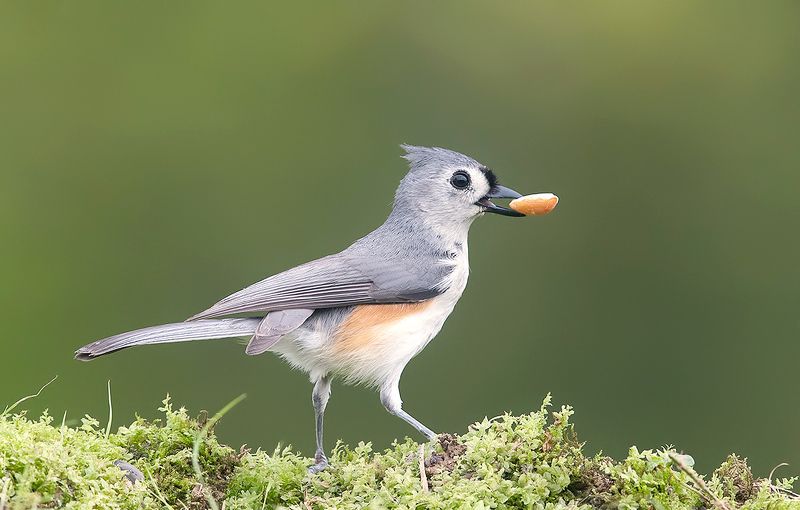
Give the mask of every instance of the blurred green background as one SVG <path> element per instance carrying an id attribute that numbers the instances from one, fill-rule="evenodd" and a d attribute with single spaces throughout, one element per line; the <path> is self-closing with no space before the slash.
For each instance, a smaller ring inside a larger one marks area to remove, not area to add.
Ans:
<path id="1" fill-rule="evenodd" d="M 401 386 L 407 409 L 437 431 L 459 431 L 481 417 L 536 409 L 547 392 L 576 407 L 578 432 L 589 450 L 622 456 L 631 443 L 643 448 L 675 444 L 708 470 L 732 450 L 749 457 L 760 476 L 784 460 L 800 471 L 800 408 L 798 404 L 800 257 L 798 190 L 800 183 L 800 5 L 796 2 L 599 2 L 595 3 L 361 2 L 270 4 L 262 2 L 4 2 L 0 7 L 0 305 L 2 329 L 0 403 L 32 392 L 57 373 L 61 378 L 28 408 L 77 419 L 85 413 L 106 416 L 106 379 L 112 379 L 115 425 L 155 415 L 166 391 L 193 411 L 216 410 L 243 391 L 250 395 L 218 427 L 223 440 L 270 448 L 279 441 L 313 454 L 313 423 L 309 382 L 273 356 L 247 357 L 239 344 L 223 341 L 132 349 L 88 364 L 71 360 L 74 348 L 100 337 L 148 325 L 179 321 L 255 280 L 344 247 L 383 221 L 405 167 L 398 144 L 440 145 L 467 153 L 495 169 L 505 184 L 526 192 L 554 191 L 562 198 L 555 215 L 533 219 L 482 218 L 471 230 L 471 285 L 440 335 L 407 369 Z M 374 392 L 335 385 L 325 424 L 328 440 L 371 441 L 381 447 L 413 430 L 384 412 Z"/>

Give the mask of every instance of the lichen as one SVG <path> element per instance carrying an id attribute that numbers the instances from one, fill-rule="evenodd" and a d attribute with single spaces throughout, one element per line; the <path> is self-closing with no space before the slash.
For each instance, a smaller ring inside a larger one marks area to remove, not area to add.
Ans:
<path id="1" fill-rule="evenodd" d="M 218 442 L 212 430 L 201 434 L 206 418 L 192 419 L 184 408 L 175 409 L 167 397 L 161 405 L 162 419 L 149 422 L 141 418 L 109 435 L 97 420 L 86 416 L 79 427 L 56 425 L 48 414 L 32 420 L 23 412 L 0 415 L 0 509 L 57 508 L 149 509 L 153 508 L 198 509 L 216 505 L 227 510 L 272 508 L 325 509 L 569 509 L 611 508 L 686 509 L 712 508 L 771 509 L 800 509 L 800 501 L 792 491 L 793 479 L 774 481 L 754 478 L 745 460 L 732 456 L 707 479 L 690 477 L 691 458 L 683 455 L 676 466 L 674 449 L 640 450 L 632 446 L 626 458 L 618 462 L 603 456 L 586 457 L 571 424 L 572 409 L 566 406 L 551 413 L 549 396 L 538 411 L 519 416 L 505 415 L 475 423 L 462 435 L 446 434 L 436 443 L 422 446 L 408 438 L 383 451 L 375 451 L 368 442 L 351 447 L 339 443 L 330 454 L 332 468 L 313 476 L 306 471 L 312 461 L 287 447 L 264 450 L 233 449 Z M 132 484 L 113 463 L 117 460 L 127 461 L 144 473 L 146 479 Z M 197 460 L 203 483 L 192 465 L 193 445 L 200 438 Z"/>

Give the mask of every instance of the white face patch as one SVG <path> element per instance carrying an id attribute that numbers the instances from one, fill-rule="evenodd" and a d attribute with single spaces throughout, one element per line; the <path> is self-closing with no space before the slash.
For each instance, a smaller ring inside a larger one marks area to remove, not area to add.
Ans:
<path id="1" fill-rule="evenodd" d="M 433 187 L 431 191 L 439 193 L 443 204 L 448 206 L 447 214 L 457 222 L 467 218 L 473 218 L 480 214 L 481 208 L 475 203 L 489 193 L 491 186 L 484 172 L 478 166 L 461 166 L 442 169 L 437 180 L 444 185 Z"/>
<path id="2" fill-rule="evenodd" d="M 461 171 L 467 172 L 471 180 L 469 188 L 467 189 L 471 202 L 474 203 L 488 193 L 491 187 L 487 178 L 483 171 L 477 168 L 466 168 Z"/>

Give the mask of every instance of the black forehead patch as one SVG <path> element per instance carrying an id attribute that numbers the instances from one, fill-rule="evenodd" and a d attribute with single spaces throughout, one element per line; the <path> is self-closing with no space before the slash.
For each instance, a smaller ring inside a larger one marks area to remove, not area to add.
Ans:
<path id="1" fill-rule="evenodd" d="M 497 177 L 492 170 L 485 166 L 481 166 L 480 169 L 483 174 L 487 180 L 490 187 L 490 191 L 493 191 L 496 187 L 498 185 L 499 181 Z"/>

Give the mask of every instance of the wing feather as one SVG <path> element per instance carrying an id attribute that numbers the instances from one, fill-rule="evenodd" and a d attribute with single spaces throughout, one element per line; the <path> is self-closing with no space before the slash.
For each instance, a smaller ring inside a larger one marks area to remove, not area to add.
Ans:
<path id="1" fill-rule="evenodd" d="M 360 304 L 414 302 L 432 298 L 444 291 L 440 286 L 444 272 L 431 277 L 430 272 L 422 273 L 408 262 L 363 257 L 347 256 L 344 252 L 319 259 L 293 268 L 258 282 L 225 298 L 206 310 L 195 315 L 187 320 L 222 317 L 234 314 L 296 309 L 316 309 L 349 306 Z"/>

